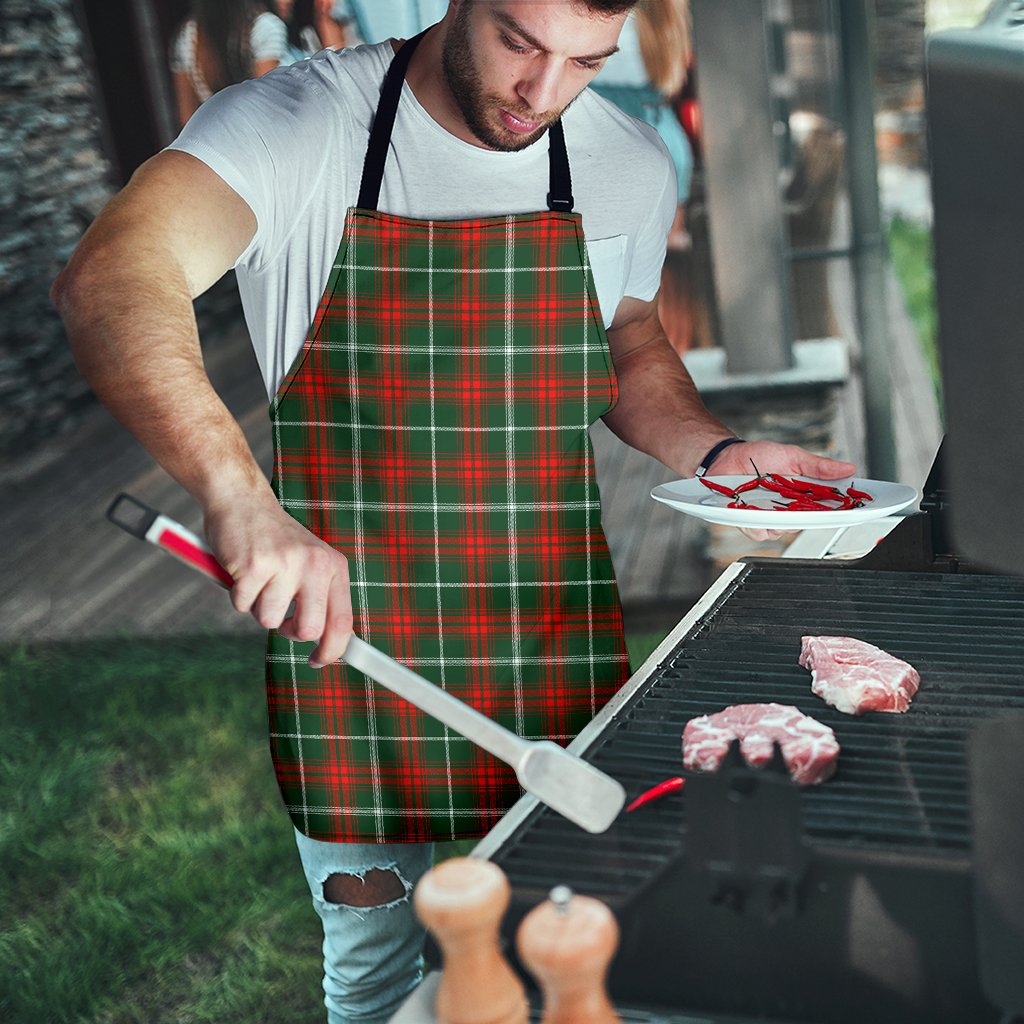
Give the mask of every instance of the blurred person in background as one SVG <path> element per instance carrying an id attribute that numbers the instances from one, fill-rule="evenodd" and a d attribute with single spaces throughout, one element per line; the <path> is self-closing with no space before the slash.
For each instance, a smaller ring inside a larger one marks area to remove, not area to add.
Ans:
<path id="1" fill-rule="evenodd" d="M 375 43 L 390 38 L 409 38 L 443 18 L 448 6 L 447 0 L 335 0 L 336 10 L 345 12 L 350 19 L 350 33 L 356 43 Z"/>
<path id="2" fill-rule="evenodd" d="M 691 146 L 676 113 L 676 102 L 684 87 L 692 57 L 692 40 L 688 0 L 645 0 L 634 8 L 627 18 L 620 36 L 619 51 L 611 56 L 591 85 L 592 89 L 613 102 L 628 114 L 645 121 L 655 127 L 668 149 L 676 168 L 680 205 L 689 197 L 694 160 Z"/>
<path id="3" fill-rule="evenodd" d="M 340 49 L 352 43 L 351 33 L 347 30 L 350 19 L 343 0 L 276 0 L 275 7 L 280 18 L 287 24 L 289 63 L 308 58 L 325 48 Z"/>
<path id="4" fill-rule="evenodd" d="M 685 227 L 684 206 L 690 196 L 695 154 L 677 113 L 678 102 L 686 84 L 693 57 L 689 0 L 645 0 L 634 7 L 627 18 L 620 36 L 619 51 L 611 56 L 590 87 L 629 114 L 653 125 L 668 149 L 676 170 L 678 190 L 678 206 L 669 237 L 659 306 L 662 323 L 674 348 L 681 353 L 690 346 L 693 330 L 690 300 L 681 261 L 683 252 L 690 246 Z"/>
<path id="5" fill-rule="evenodd" d="M 251 78 L 259 77 L 282 64 L 289 63 L 287 29 L 283 21 L 269 10 L 263 0 L 193 0 L 191 14 L 179 30 L 172 47 L 171 64 L 180 124 L 184 125 L 200 105 L 223 88 Z"/>

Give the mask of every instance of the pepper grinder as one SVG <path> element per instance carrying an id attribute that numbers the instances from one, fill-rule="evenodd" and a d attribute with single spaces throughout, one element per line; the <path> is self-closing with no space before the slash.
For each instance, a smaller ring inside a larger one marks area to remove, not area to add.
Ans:
<path id="1" fill-rule="evenodd" d="M 467 857 L 445 860 L 422 877 L 414 892 L 413 903 L 419 919 L 435 935 L 443 955 L 443 969 L 434 1006 L 437 1024 L 527 1024 L 528 1006 L 524 986 L 501 953 L 498 936 L 500 923 L 510 900 L 510 885 L 501 869 L 487 861 Z"/>
<path id="2" fill-rule="evenodd" d="M 522 921 L 517 936 L 517 948 L 521 960 L 537 980 L 544 996 L 543 1024 L 622 1024 L 608 997 L 605 986 L 605 975 L 618 943 L 618 925 L 610 909 L 597 899 L 573 894 L 566 886 L 559 886 L 552 890 L 548 900 L 534 908 Z"/>

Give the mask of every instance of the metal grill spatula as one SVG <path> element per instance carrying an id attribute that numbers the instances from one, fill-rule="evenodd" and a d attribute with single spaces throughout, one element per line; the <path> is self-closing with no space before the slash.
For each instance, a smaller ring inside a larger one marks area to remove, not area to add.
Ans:
<path id="1" fill-rule="evenodd" d="M 351 637 L 343 661 L 513 767 L 521 787 L 537 799 L 592 834 L 607 831 L 626 801 L 623 785 L 551 741 L 528 741 L 513 733 L 355 636 Z M 158 546 L 225 587 L 232 586 L 232 579 L 203 540 L 181 525 L 126 494 L 120 494 L 107 511 L 109 520 L 133 535 Z"/>

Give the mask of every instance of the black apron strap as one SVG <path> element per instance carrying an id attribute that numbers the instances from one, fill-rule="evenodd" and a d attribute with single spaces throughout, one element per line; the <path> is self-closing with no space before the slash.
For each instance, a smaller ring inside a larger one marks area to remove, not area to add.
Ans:
<path id="1" fill-rule="evenodd" d="M 357 206 L 361 209 L 377 210 L 385 163 L 407 68 L 415 49 L 426 33 L 427 29 L 406 41 L 393 58 L 383 82 L 381 96 L 372 126 L 365 158 Z"/>
<path id="2" fill-rule="evenodd" d="M 414 51 L 428 29 L 405 42 L 394 56 L 383 81 L 380 100 L 375 115 L 365 156 L 357 207 L 366 210 L 377 210 L 386 160 L 406 72 Z M 549 191 L 547 197 L 548 209 L 555 212 L 571 212 L 574 204 L 568 158 L 561 119 L 553 122 L 549 130 Z"/>
<path id="3" fill-rule="evenodd" d="M 574 204 L 571 188 L 570 170 L 562 123 L 560 119 L 551 124 L 549 131 L 549 192 L 547 196 L 548 209 L 555 212 L 571 212 Z"/>

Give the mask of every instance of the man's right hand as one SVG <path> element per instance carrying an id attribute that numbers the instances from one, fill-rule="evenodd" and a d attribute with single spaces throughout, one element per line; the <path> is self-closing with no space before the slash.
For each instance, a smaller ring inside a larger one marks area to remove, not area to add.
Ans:
<path id="1" fill-rule="evenodd" d="M 285 638 L 305 642 L 319 640 L 308 661 L 316 669 L 339 660 L 345 651 L 353 626 L 348 559 L 299 524 L 272 497 L 268 500 L 239 499 L 237 504 L 206 508 L 205 530 L 210 546 L 235 581 L 230 594 L 235 610 L 250 614 L 265 628 L 278 630 Z"/>

